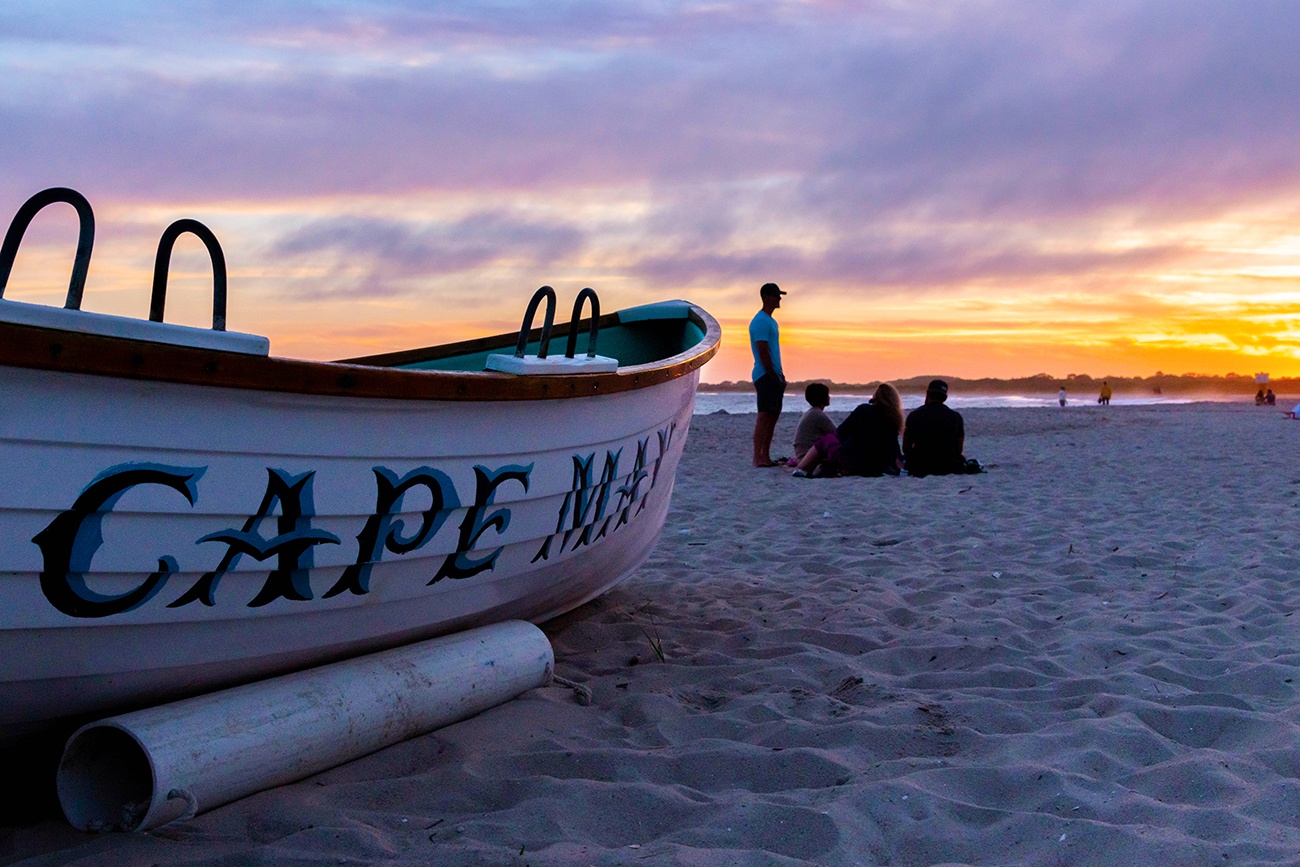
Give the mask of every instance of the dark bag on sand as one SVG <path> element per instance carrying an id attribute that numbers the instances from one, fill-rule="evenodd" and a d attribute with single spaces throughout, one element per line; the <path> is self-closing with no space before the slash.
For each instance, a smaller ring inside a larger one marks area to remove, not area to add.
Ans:
<path id="1" fill-rule="evenodd" d="M 971 458 L 966 460 L 964 467 L 964 474 L 976 474 L 984 472 L 984 469 L 981 463 L 975 459 Z"/>

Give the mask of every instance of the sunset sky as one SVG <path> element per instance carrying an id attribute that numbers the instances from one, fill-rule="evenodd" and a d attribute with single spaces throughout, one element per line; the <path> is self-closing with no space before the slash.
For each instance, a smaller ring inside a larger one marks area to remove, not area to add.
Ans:
<path id="1" fill-rule="evenodd" d="M 747 332 L 761 282 L 774 280 L 790 292 L 779 315 L 787 376 L 857 381 L 931 374 L 986 376 L 1183 373 L 1300 375 L 1300 3 L 944 0 L 673 2 L 156 2 L 5 0 L 0 12 L 0 217 L 6 222 L 29 195 L 51 185 L 76 187 L 94 204 L 98 227 L 84 309 L 146 317 L 156 239 L 175 218 L 199 218 L 219 235 L 231 270 L 230 328 L 269 336 L 274 354 L 331 359 L 513 331 L 534 288 L 555 285 L 564 311 L 583 285 L 598 290 L 604 311 L 672 297 L 694 300 L 723 322 L 725 348 L 703 373 L 707 382 L 749 377 Z M 76 236 L 72 209 L 54 205 L 30 229 L 5 298 L 62 304 Z M 211 277 L 200 243 L 188 237 L 176 248 L 167 320 L 208 325 Z"/>

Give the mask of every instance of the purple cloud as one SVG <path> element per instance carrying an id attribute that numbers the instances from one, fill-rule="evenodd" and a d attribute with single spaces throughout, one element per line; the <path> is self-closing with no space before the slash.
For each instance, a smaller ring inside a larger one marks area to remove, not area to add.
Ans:
<path id="1" fill-rule="evenodd" d="M 972 279 L 1101 272 L 1195 255 L 1168 244 L 1119 254 L 1093 251 L 1083 231 L 1077 249 L 1042 254 L 1017 226 L 1070 237 L 1074 228 L 1114 219 L 1138 226 L 1224 214 L 1253 201 L 1286 201 L 1300 192 L 1299 54 L 1292 45 L 1300 8 L 1287 0 L 1236 5 L 1175 2 L 925 2 L 871 5 L 825 3 L 443 4 L 407 3 L 262 3 L 231 14 L 227 5 L 96 4 L 90 9 L 19 3 L 1 10 L 0 97 L 0 197 L 14 205 L 45 184 L 77 185 L 95 201 L 248 203 L 335 195 L 486 194 L 553 200 L 604 189 L 638 215 L 619 225 L 546 226 L 487 213 L 455 226 L 333 219 L 312 223 L 271 246 L 274 256 L 355 256 L 375 264 L 374 285 L 397 287 L 405 276 L 471 271 L 507 250 L 544 265 L 589 249 L 625 245 L 630 276 L 675 284 L 737 283 L 771 276 L 917 289 Z"/>
<path id="2" fill-rule="evenodd" d="M 543 274 L 553 263 L 576 256 L 583 247 L 584 235 L 572 226 L 537 223 L 494 212 L 473 214 L 453 223 L 415 223 L 392 219 L 339 217 L 314 221 L 274 241 L 267 254 L 279 262 L 338 263 L 335 276 L 311 286 L 312 295 L 391 295 L 412 291 L 411 278 L 458 274 L 504 261 L 524 262 L 533 270 Z"/>

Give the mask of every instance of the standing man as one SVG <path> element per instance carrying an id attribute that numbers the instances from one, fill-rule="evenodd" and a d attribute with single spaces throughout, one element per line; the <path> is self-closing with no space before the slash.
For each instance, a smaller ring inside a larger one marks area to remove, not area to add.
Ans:
<path id="1" fill-rule="evenodd" d="M 781 366 L 779 342 L 779 328 L 772 314 L 781 306 L 781 295 L 787 294 L 774 283 L 765 283 L 760 290 L 762 309 L 753 318 L 749 326 L 750 341 L 754 362 L 752 377 L 757 397 L 757 411 L 753 440 L 753 467 L 771 467 L 777 465 L 770 455 L 770 448 L 781 409 L 786 382 Z"/>

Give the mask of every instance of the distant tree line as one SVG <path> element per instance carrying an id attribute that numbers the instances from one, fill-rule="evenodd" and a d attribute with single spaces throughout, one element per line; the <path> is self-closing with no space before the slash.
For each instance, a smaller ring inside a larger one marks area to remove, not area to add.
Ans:
<path id="1" fill-rule="evenodd" d="M 1254 375 L 1229 374 L 1222 376 L 1191 374 L 1172 375 L 1158 371 L 1150 377 L 1094 377 L 1084 374 L 1071 374 L 1062 378 L 1040 373 L 1025 377 L 1006 379 L 986 378 L 972 379 L 940 374 L 920 376 L 889 381 L 903 393 L 923 393 L 929 381 L 936 378 L 946 379 L 953 394 L 1020 395 L 1024 396 L 1053 395 L 1064 385 L 1071 396 L 1080 397 L 1098 392 L 1103 381 L 1108 383 L 1116 396 L 1161 394 L 1168 396 L 1213 395 L 1253 397 L 1258 389 Z M 857 383 L 836 383 L 820 379 L 790 381 L 786 395 L 798 396 L 810 382 L 826 382 L 835 393 L 871 393 L 881 381 Z M 713 392 L 752 391 L 752 385 L 748 380 L 701 384 L 698 391 Z M 1278 394 L 1300 394 L 1300 376 L 1271 379 L 1266 386 Z"/>

